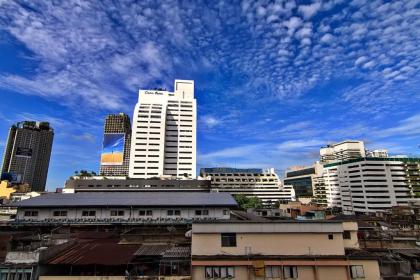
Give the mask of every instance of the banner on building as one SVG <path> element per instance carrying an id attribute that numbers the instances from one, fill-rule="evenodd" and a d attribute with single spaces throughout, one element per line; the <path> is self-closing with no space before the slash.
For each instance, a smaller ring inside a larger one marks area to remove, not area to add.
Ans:
<path id="1" fill-rule="evenodd" d="M 104 134 L 103 149 L 101 156 L 101 165 L 123 165 L 124 151 L 125 134 L 121 133 L 116 133 L 112 134 Z"/>

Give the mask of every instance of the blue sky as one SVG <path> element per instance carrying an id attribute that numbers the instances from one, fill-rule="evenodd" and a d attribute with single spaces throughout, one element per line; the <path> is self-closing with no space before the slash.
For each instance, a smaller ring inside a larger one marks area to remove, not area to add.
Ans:
<path id="1" fill-rule="evenodd" d="M 392 154 L 419 154 L 420 134 L 420 4 L 419 0 L 385 1 L 380 0 L 282 1 L 66 1 L 0 1 L 0 152 L 2 156 L 9 126 L 14 122 L 28 119 L 50 121 L 56 133 L 47 185 L 49 189 L 62 186 L 66 178 L 79 169 L 98 170 L 101 149 L 103 118 L 108 113 L 127 112 L 131 117 L 139 88 L 165 87 L 172 90 L 173 79 L 195 79 L 198 108 L 198 166 L 274 167 L 282 173 L 288 166 L 309 164 L 318 157 L 319 147 L 327 143 L 351 138 L 364 140 L 369 148 L 388 148 Z"/>

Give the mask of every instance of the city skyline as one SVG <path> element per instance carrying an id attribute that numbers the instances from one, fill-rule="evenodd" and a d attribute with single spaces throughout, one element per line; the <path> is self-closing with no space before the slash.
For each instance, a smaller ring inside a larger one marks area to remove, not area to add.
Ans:
<path id="1" fill-rule="evenodd" d="M 419 90 L 419 21 L 415 13 L 415 1 L 353 1 L 349 4 L 343 1 L 305 2 L 286 1 L 280 5 L 242 2 L 212 6 L 205 3 L 197 3 L 186 6 L 164 3 L 160 6 L 137 4 L 127 6 L 111 3 L 101 6 L 89 1 L 85 6 L 76 5 L 67 15 L 65 5 L 53 7 L 45 3 L 38 8 L 14 3 L 0 3 L 0 97 L 0 157 L 3 158 L 8 129 L 16 121 L 33 120 L 50 122 L 56 133 L 53 147 L 47 186 L 49 190 L 62 186 L 66 178 L 81 169 L 98 171 L 102 146 L 103 124 L 106 115 L 123 112 L 131 117 L 139 89 L 162 87 L 172 91 L 171 83 L 176 79 L 195 80 L 198 112 L 197 133 L 197 168 L 217 166 L 275 168 L 282 170 L 291 165 L 308 165 L 318 158 L 319 147 L 346 139 L 365 140 L 368 149 L 385 148 L 392 154 L 419 154 L 420 133 Z M 67 20 L 57 21 L 61 14 Z"/>

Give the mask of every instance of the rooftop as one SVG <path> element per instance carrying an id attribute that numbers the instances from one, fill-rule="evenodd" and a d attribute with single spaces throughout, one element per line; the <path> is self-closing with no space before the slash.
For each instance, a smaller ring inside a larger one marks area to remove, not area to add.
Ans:
<path id="1" fill-rule="evenodd" d="M 180 192 L 91 192 L 81 192 L 79 193 L 50 193 L 26 200 L 14 203 L 9 206 L 13 207 L 30 208 L 35 207 L 39 208 L 62 207 L 101 207 L 105 206 L 124 207 L 136 206 L 139 207 L 161 207 L 165 206 L 174 207 L 205 207 L 213 206 L 236 207 L 237 203 L 229 193 Z"/>
<path id="2" fill-rule="evenodd" d="M 202 168 L 200 171 L 200 173 L 263 173 L 263 169 L 253 168 L 244 169 L 225 167 L 217 167 L 215 168 Z"/>
<path id="3" fill-rule="evenodd" d="M 330 167 L 347 164 L 350 163 L 354 163 L 364 161 L 392 161 L 411 162 L 420 162 L 420 157 L 405 157 L 407 158 L 399 157 L 401 158 L 395 157 L 389 157 L 385 158 L 377 157 L 362 157 L 360 158 L 352 159 L 326 164 L 324 164 L 324 167 Z"/>

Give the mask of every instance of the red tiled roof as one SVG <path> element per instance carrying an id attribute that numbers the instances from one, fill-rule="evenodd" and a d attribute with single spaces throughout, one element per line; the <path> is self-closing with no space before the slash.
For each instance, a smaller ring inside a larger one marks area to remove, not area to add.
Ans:
<path id="1" fill-rule="evenodd" d="M 139 245 L 126 245 L 118 244 L 118 240 L 95 240 L 93 241 L 87 241 L 83 242 L 81 241 L 60 253 L 56 256 L 48 261 L 48 264 L 60 264 L 83 265 L 89 265 L 93 264 L 102 265 L 121 265 L 126 264 L 131 261 L 139 247 Z"/>

